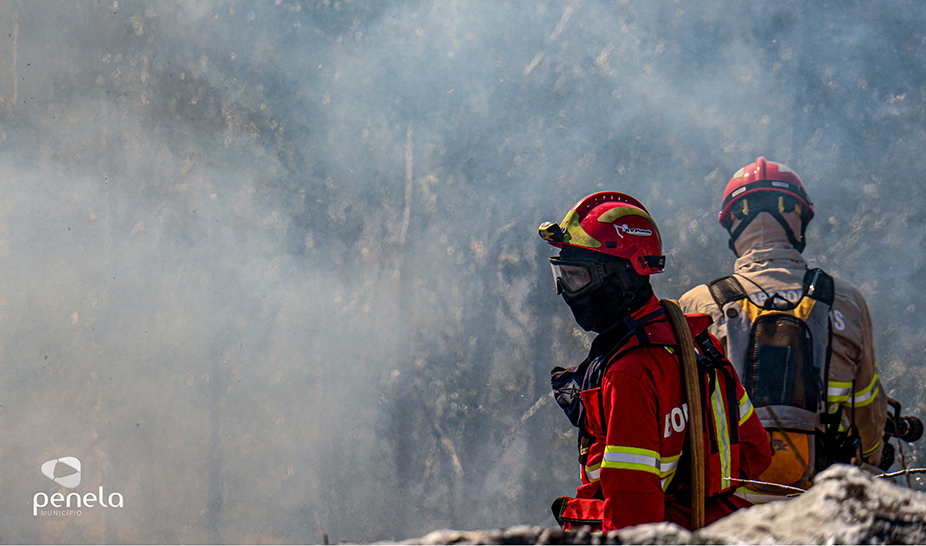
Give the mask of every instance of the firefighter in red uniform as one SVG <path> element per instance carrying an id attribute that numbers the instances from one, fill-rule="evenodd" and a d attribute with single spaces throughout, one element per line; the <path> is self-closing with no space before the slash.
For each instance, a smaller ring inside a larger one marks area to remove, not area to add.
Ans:
<path id="1" fill-rule="evenodd" d="M 584 362 L 572 369 L 555 368 L 551 378 L 557 401 L 579 431 L 580 484 L 575 497 L 561 497 L 553 503 L 554 516 L 565 530 L 589 525 L 593 530 L 607 531 L 645 523 L 669 521 L 691 529 L 691 503 L 688 412 L 677 341 L 662 305 L 654 295 L 648 275 L 663 272 L 665 259 L 657 226 L 643 205 L 628 195 L 603 191 L 582 199 L 567 214 L 561 225 L 544 223 L 539 234 L 561 253 L 550 259 L 557 287 L 581 328 L 598 333 Z M 688 326 L 695 341 L 701 385 L 703 444 L 694 449 L 704 449 L 706 483 L 705 522 L 710 523 L 749 503 L 732 495 L 740 479 L 755 479 L 772 460 L 767 436 L 738 378 L 707 329 L 712 319 L 705 315 L 687 315 Z"/>

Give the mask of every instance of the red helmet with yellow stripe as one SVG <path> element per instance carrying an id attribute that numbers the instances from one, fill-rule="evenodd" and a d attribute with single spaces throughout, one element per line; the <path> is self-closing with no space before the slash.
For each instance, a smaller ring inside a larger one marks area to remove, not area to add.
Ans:
<path id="1" fill-rule="evenodd" d="M 583 198 L 568 212 L 561 225 L 548 222 L 541 225 L 539 229 L 540 236 L 553 246 L 561 249 L 568 246 L 574 246 L 629 260 L 636 272 L 642 276 L 664 272 L 665 257 L 662 253 L 661 237 L 657 226 L 645 207 L 633 197 L 617 192 L 598 192 Z"/>

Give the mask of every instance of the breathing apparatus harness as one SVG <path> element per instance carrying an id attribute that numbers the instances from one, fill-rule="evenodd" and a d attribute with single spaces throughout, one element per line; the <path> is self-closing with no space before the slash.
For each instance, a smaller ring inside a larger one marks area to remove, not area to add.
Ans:
<path id="1" fill-rule="evenodd" d="M 787 441 L 789 429 L 806 430 L 798 421 L 810 419 L 806 412 L 816 413 L 823 428 L 820 449 L 811 461 L 804 461 L 818 471 L 833 463 L 850 463 L 860 451 L 861 441 L 854 419 L 854 400 L 850 408 L 850 426 L 845 431 L 840 428 L 843 409 L 841 405 L 832 413 L 826 412 L 826 394 L 832 348 L 832 326 L 829 313 L 835 298 L 835 286 L 833 278 L 820 269 L 808 269 L 804 275 L 801 299 L 791 302 L 777 294 L 771 294 L 747 277 L 729 276 L 710 282 L 709 286 L 712 297 L 725 316 L 730 357 L 737 365 L 747 391 L 767 429 L 782 431 Z M 741 277 L 759 288 L 767 296 L 761 305 L 756 305 L 739 282 Z M 807 297 L 815 301 L 816 306 L 805 306 Z M 746 310 L 756 308 L 753 319 Z M 782 423 L 777 414 L 781 414 L 788 422 Z M 804 478 L 811 479 L 813 469 Z M 790 419 L 785 415 L 794 415 L 795 420 Z"/>
<path id="2" fill-rule="evenodd" d="M 556 367 L 551 371 L 551 382 L 555 399 L 573 425 L 579 429 L 578 443 L 579 461 L 584 467 L 589 450 L 594 438 L 586 429 L 586 411 L 581 401 L 580 392 L 600 387 L 602 379 L 619 352 L 636 336 L 638 344 L 633 347 L 650 346 L 644 327 L 653 323 L 666 320 L 665 311 L 661 308 L 636 320 L 630 314 L 596 337 L 585 360 L 578 365 L 570 368 Z"/>
<path id="3" fill-rule="evenodd" d="M 584 466 L 593 438 L 586 428 L 586 411 L 581 401 L 580 392 L 600 387 L 604 376 L 612 363 L 625 354 L 638 348 L 660 346 L 676 346 L 676 344 L 653 343 L 645 330 L 648 326 L 669 320 L 664 308 L 660 308 L 638 319 L 628 316 L 595 338 L 586 359 L 578 365 L 570 368 L 556 367 L 551 371 L 551 383 L 556 401 L 574 426 L 579 429 L 578 447 L 579 451 L 579 462 Z M 709 390 L 713 391 L 715 380 L 712 375 L 717 371 L 731 375 L 726 382 L 729 389 L 734 387 L 735 383 L 725 356 L 712 344 L 710 334 L 705 330 L 692 339 L 701 353 L 695 356 L 700 373 L 707 374 Z M 735 389 L 726 395 L 732 400 L 736 400 Z M 729 421 L 736 424 L 738 417 Z"/>

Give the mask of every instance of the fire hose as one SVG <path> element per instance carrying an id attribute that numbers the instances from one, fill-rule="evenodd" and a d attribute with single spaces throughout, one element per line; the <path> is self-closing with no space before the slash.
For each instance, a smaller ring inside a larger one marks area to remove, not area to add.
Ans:
<path id="1" fill-rule="evenodd" d="M 663 299 L 660 302 L 665 309 L 680 349 L 680 358 L 688 406 L 689 420 L 688 424 L 689 446 L 691 469 L 691 520 L 692 530 L 703 528 L 705 521 L 705 496 L 706 490 L 705 475 L 703 417 L 701 405 L 701 390 L 693 339 L 686 318 L 675 300 Z"/>

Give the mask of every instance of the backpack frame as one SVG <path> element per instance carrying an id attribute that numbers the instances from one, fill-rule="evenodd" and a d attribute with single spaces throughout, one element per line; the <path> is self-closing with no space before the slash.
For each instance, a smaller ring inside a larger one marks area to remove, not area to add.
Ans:
<path id="1" fill-rule="evenodd" d="M 809 485 L 816 471 L 828 465 L 827 440 L 839 423 L 841 415 L 826 413 L 826 398 L 832 335 L 832 327 L 829 314 L 835 298 L 834 279 L 820 269 L 808 269 L 804 276 L 801 297 L 794 302 L 779 294 L 771 295 L 760 305 L 751 299 L 735 276 L 722 277 L 708 284 L 711 295 L 723 314 L 721 325 L 726 328 L 728 358 L 732 362 L 763 425 L 770 432 L 774 450 L 776 442 L 780 443 L 776 451 L 791 451 L 804 466 L 802 474 L 789 485 L 804 487 Z M 795 447 L 792 437 L 806 441 L 806 451 Z"/>

